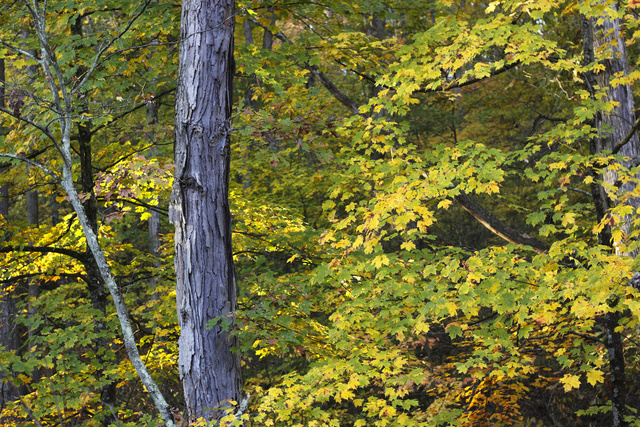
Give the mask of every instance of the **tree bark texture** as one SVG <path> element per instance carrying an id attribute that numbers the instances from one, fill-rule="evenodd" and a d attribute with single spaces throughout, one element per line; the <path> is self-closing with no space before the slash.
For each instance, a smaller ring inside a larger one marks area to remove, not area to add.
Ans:
<path id="1" fill-rule="evenodd" d="M 614 105 L 613 110 L 609 112 L 599 112 L 596 116 L 594 125 L 598 128 L 598 136 L 591 141 L 591 154 L 598 154 L 606 150 L 613 151 L 618 150 L 619 154 L 635 159 L 640 153 L 640 141 L 635 131 L 630 134 L 636 120 L 634 111 L 635 107 L 632 90 L 629 85 L 612 86 L 611 81 L 618 72 L 628 76 L 630 69 L 626 47 L 621 32 L 621 20 L 606 18 L 596 25 L 593 18 L 582 18 L 582 31 L 585 63 L 589 64 L 598 60 L 605 68 L 597 73 L 590 72 L 585 76 L 588 91 L 595 97 L 595 85 L 606 89 L 606 100 Z M 620 332 L 615 331 L 621 318 L 620 311 L 614 311 L 619 299 L 613 297 L 610 302 L 611 312 L 606 314 L 604 321 L 611 379 L 612 425 L 616 427 L 624 427 L 628 425 L 624 418 L 627 412 L 626 405 L 626 385 L 624 347 Z M 599 219 L 607 215 L 613 204 L 611 196 L 602 184 L 594 183 L 592 187 L 593 199 Z M 612 246 L 616 253 L 620 252 L 619 242 L 613 242 L 611 226 L 607 225 L 599 235 L 600 243 Z M 617 187 L 618 173 L 607 168 L 600 177 L 604 183 Z M 636 183 L 628 182 L 620 185 L 619 193 L 633 192 Z M 631 215 L 621 225 L 626 236 L 631 226 Z M 638 199 L 629 199 L 624 202 L 638 209 Z M 605 52 L 602 58 L 597 58 L 595 52 Z M 631 166 L 632 160 L 622 163 L 626 168 Z M 618 144 L 624 140 L 628 141 L 621 148 Z M 636 253 L 625 254 L 634 257 Z"/>
<path id="2" fill-rule="evenodd" d="M 175 143 L 175 177 L 169 216 L 175 227 L 175 267 L 177 279 L 177 303 L 178 317 L 181 328 L 179 364 L 185 397 L 186 411 L 191 418 L 215 419 L 220 414 L 217 408 L 228 406 L 227 400 L 241 401 L 240 354 L 230 352 L 235 341 L 218 326 L 208 329 L 207 322 L 221 315 L 232 321 L 236 307 L 236 290 L 231 246 L 230 215 L 228 195 L 230 149 L 230 120 L 232 100 L 234 7 L 234 0 L 185 0 L 182 5 L 180 60 L 176 106 Z"/>

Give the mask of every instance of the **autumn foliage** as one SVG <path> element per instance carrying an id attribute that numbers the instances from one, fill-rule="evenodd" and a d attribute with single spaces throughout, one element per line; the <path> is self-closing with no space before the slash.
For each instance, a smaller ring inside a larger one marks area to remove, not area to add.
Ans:
<path id="1" fill-rule="evenodd" d="M 627 154 L 638 143 L 635 116 L 616 130 L 611 123 L 623 101 L 633 106 L 639 73 L 637 3 L 590 1 L 344 1 L 282 3 L 262 1 L 236 3 L 235 74 L 230 193 L 238 301 L 235 319 L 213 317 L 209 324 L 226 326 L 238 340 L 249 407 L 241 416 L 247 426 L 366 426 L 637 425 L 640 402 L 638 327 L 640 312 L 637 273 L 640 152 Z M 97 233 L 130 311 L 141 356 L 170 404 L 181 414 L 184 403 L 178 370 L 173 231 L 167 218 L 173 174 L 173 110 L 179 36 L 179 8 L 171 2 L 47 2 L 48 32 L 70 87 L 92 66 L 97 71 L 74 100 L 72 143 L 75 176 L 85 203 L 95 200 Z M 0 364 L 4 387 L 0 426 L 79 425 L 156 426 L 161 422 L 124 351 L 111 300 L 96 301 L 84 235 L 59 185 L 41 170 L 13 158 L 1 158 L 0 183 L 8 190 L 9 210 L 0 214 L 0 274 L 2 315 Z M 0 48 L 5 70 L 0 153 L 13 153 L 57 171 L 62 164 L 43 133 L 54 120 L 45 73 L 28 71 L 35 62 L 5 46 Z M 24 3 L 0 2 L 0 39 L 29 51 L 38 47 Z M 28 192 L 36 192 L 40 208 L 37 224 L 26 222 Z M 94 53 L 105 37 L 119 35 L 98 63 Z M 229 410 L 220 425 L 240 424 Z M 160 232 L 149 234 L 152 218 L 158 218 Z M 615 392 L 620 383 L 627 387 L 621 402 Z M 628 98 L 616 98 L 616 88 L 627 88 Z M 623 60 L 628 69 L 611 72 Z"/>

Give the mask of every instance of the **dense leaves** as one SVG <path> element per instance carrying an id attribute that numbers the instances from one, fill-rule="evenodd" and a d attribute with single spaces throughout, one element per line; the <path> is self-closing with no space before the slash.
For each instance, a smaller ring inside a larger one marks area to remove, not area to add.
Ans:
<path id="1" fill-rule="evenodd" d="M 638 269 L 638 161 L 614 144 L 638 144 L 632 138 L 594 149 L 610 135 L 634 135 L 634 119 L 618 130 L 606 123 L 623 101 L 611 95 L 616 87 L 636 89 L 639 21 L 635 7 L 599 1 L 501 1 L 478 3 L 444 1 L 297 2 L 239 2 L 236 6 L 236 61 L 230 194 L 239 309 L 234 319 L 210 319 L 230 328 L 240 341 L 249 407 L 242 417 L 252 426 L 611 425 L 615 386 L 611 340 L 617 336 L 623 345 L 627 411 L 620 425 L 637 424 L 639 298 L 633 279 Z M 86 207 L 94 200 L 99 237 L 128 306 L 143 359 L 178 416 L 184 406 L 178 374 L 172 231 L 166 219 L 172 176 L 173 93 L 177 59 L 179 6 L 169 2 L 49 2 L 47 6 L 47 30 L 66 85 L 74 89 L 73 175 Z M 111 300 L 96 298 L 94 275 L 79 224 L 57 182 L 39 168 L 8 158 L 0 167 L 0 183 L 8 185 L 10 208 L 1 218 L 2 333 L 12 332 L 17 347 L 2 337 L 1 374 L 12 399 L 3 399 L 1 422 L 7 425 L 158 425 L 160 421 L 124 352 Z M 3 2 L 0 33 L 6 71 L 0 152 L 26 157 L 56 172 L 62 163 L 46 134 L 58 132 L 46 75 L 13 46 L 37 56 L 39 47 L 24 3 Z M 26 222 L 27 193 L 38 192 L 39 223 Z M 594 59 L 589 59 L 584 42 L 587 21 L 595 28 Z M 606 74 L 625 56 L 632 67 L 625 72 Z M 607 22 L 624 37 L 621 52 Z M 147 233 L 158 216 L 161 233 Z M 599 211 L 600 188 L 609 206 Z"/>

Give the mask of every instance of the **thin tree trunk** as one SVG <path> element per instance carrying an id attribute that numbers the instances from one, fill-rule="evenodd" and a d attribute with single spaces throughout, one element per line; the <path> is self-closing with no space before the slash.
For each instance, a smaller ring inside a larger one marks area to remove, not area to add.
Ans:
<path id="1" fill-rule="evenodd" d="M 138 350 L 123 296 L 115 281 L 104 252 L 101 247 L 97 235 L 75 186 L 71 145 L 71 131 L 73 124 L 72 118 L 78 116 L 74 101 L 74 97 L 87 82 L 108 48 L 122 36 L 121 33 L 99 49 L 90 68 L 75 85 L 73 89 L 67 86 L 68 82 L 49 42 L 46 19 L 42 8 L 35 6 L 28 8 L 40 46 L 41 58 L 36 58 L 27 52 L 14 49 L 39 63 L 45 75 L 50 95 L 51 111 L 55 112 L 58 137 L 48 130 L 53 121 L 43 127 L 35 124 L 56 146 L 62 161 L 62 179 L 58 174 L 35 162 L 10 153 L 0 153 L 2 157 L 14 158 L 38 167 L 62 186 L 75 212 L 102 280 L 106 285 L 112 297 L 122 331 L 125 349 L 142 383 L 153 400 L 167 427 L 176 427 L 176 422 L 170 407 L 143 363 Z"/>
<path id="2" fill-rule="evenodd" d="M 0 346 L 6 351 L 18 351 L 20 348 L 20 336 L 18 332 L 14 321 L 17 314 L 17 310 L 13 295 L 14 287 L 15 283 L 9 282 L 1 284 L 0 293 Z M 20 396 L 20 389 L 5 379 L 5 375 L 6 369 L 0 372 L 0 413 L 5 408 L 7 403 L 17 400 Z M 9 214 L 9 198 L 8 185 L 4 185 L 0 187 L 0 215 L 7 219 Z M 0 81 L 4 84 L 4 61 L 0 59 Z M 9 236 L 0 234 L 0 241 L 4 240 Z M 4 97 L 0 96 L 0 106 L 3 106 Z M 0 422 L 7 422 L 11 421 L 0 417 Z M 4 91 L 4 85 L 0 90 Z M 1 169 L 0 173 L 5 173 Z"/>
<path id="3" fill-rule="evenodd" d="M 55 226 L 60 222 L 59 215 L 59 205 L 54 189 L 56 188 L 54 187 L 50 196 L 50 210 L 52 225 Z"/>
<path id="4" fill-rule="evenodd" d="M 0 185 L 0 215 L 8 216 L 9 201 L 8 188 L 8 184 Z M 0 58 L 0 107 L 5 108 L 5 63 L 4 58 Z M 4 137 L 6 131 L 4 128 L 0 128 L 0 136 Z M 0 174 L 6 172 L 2 169 L 0 169 Z M 0 234 L 0 240 L 2 237 Z"/>
<path id="5" fill-rule="evenodd" d="M 9 282 L 1 284 L 0 291 L 0 345 L 6 351 L 18 351 L 20 348 L 20 338 L 15 321 L 17 314 L 17 308 L 13 296 L 14 287 L 15 283 Z M 17 400 L 21 395 L 19 387 L 14 386 L 10 381 L 5 381 L 6 369 L 0 372 L 0 413 L 5 408 L 7 403 Z M 9 186 L 5 184 L 0 187 L 0 216 L 7 220 L 9 213 Z M 0 107 L 5 107 L 4 88 L 5 76 L 4 59 L 0 59 Z M 0 242 L 6 240 L 9 236 L 4 233 L 0 232 Z M 6 422 L 10 421 L 0 417 L 0 422 Z M 6 172 L 0 168 L 0 174 Z"/>
<path id="6" fill-rule="evenodd" d="M 78 136 L 78 143 L 80 162 L 80 183 L 82 193 L 88 196 L 83 203 L 84 210 L 93 232 L 98 236 L 98 209 L 95 194 L 95 188 L 92 160 L 92 143 L 91 120 L 86 120 L 77 124 Z M 88 244 L 85 249 L 86 255 L 84 265 L 86 273 L 89 296 L 91 301 L 92 307 L 102 314 L 94 319 L 94 331 L 99 333 L 106 329 L 106 318 L 108 298 L 108 293 L 95 258 L 91 254 L 91 250 Z M 100 399 L 102 404 L 112 410 L 102 421 L 102 425 L 107 426 L 116 421 L 113 415 L 113 407 L 116 403 L 116 381 L 109 381 L 100 388 Z M 83 20 L 78 17 L 74 23 L 70 25 L 71 33 L 83 38 Z M 96 340 L 97 348 L 109 349 L 111 342 L 105 336 Z M 87 95 L 79 97 L 86 100 L 80 107 L 89 117 Z M 87 71 L 86 67 L 79 67 L 76 74 L 79 80 Z M 95 376 L 99 377 L 103 375 L 103 371 L 99 369 Z M 107 363 L 114 362 L 108 359 Z"/>
<path id="7" fill-rule="evenodd" d="M 38 333 L 39 328 L 33 326 L 35 323 L 35 319 L 37 316 L 37 310 L 34 305 L 35 302 L 40 294 L 39 282 L 34 279 L 27 279 L 27 288 L 29 300 L 28 305 L 28 316 L 30 320 L 30 325 L 28 329 L 28 336 L 30 344 L 34 340 Z M 37 191 L 33 190 L 27 192 L 26 196 L 27 208 L 27 220 L 31 227 L 37 228 L 39 224 L 39 210 L 38 195 Z M 34 368 L 31 374 L 31 379 L 33 384 L 40 382 L 40 368 Z M 33 348 L 29 348 L 29 352 L 33 351 Z M 29 168 L 27 166 L 27 173 L 29 172 Z M 30 353 L 29 357 L 33 357 Z"/>
<path id="8" fill-rule="evenodd" d="M 181 39 L 180 60 L 176 106 L 175 175 L 169 215 L 175 229 L 175 267 L 177 279 L 177 301 L 178 317 L 181 328 L 179 366 L 185 396 L 186 412 L 193 418 L 215 419 L 220 413 L 218 409 L 230 406 L 228 400 L 240 402 L 242 385 L 239 354 L 230 351 L 236 341 L 218 325 L 208 329 L 209 322 L 220 316 L 233 323 L 236 306 L 236 292 L 231 245 L 230 214 L 228 198 L 232 93 L 234 8 L 234 0 L 185 0 L 182 4 Z"/>
<path id="9" fill-rule="evenodd" d="M 151 255 L 156 258 L 154 266 L 157 270 L 161 265 L 159 257 L 160 239 L 160 212 L 156 209 L 149 209 L 150 217 L 148 221 L 148 228 L 149 250 Z M 147 124 L 150 128 L 147 134 L 147 138 L 152 145 L 148 154 L 151 159 L 157 156 L 157 148 L 155 144 L 155 133 L 154 128 L 158 122 L 158 103 L 153 99 L 147 106 Z M 158 276 L 153 275 L 150 280 L 150 287 L 152 292 L 151 297 L 156 300 L 159 299 L 159 294 L 155 291 L 158 284 Z"/>

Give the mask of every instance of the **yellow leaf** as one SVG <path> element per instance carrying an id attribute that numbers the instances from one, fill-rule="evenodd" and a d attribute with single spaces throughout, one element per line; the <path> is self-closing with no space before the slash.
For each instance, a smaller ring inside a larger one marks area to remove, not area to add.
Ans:
<path id="1" fill-rule="evenodd" d="M 579 388 L 580 386 L 580 381 L 579 376 L 570 374 L 568 374 L 563 377 L 560 381 L 563 385 L 565 392 L 567 392 L 575 388 Z"/>
<path id="2" fill-rule="evenodd" d="M 355 395 L 352 391 L 348 390 L 343 390 L 342 392 L 341 390 L 340 396 L 342 399 L 347 400 L 351 399 L 356 396 Z"/>
<path id="3" fill-rule="evenodd" d="M 373 260 L 373 264 L 376 268 L 380 268 L 383 265 L 389 265 L 389 260 L 386 256 L 382 255 L 378 255 L 380 256 L 376 256 Z"/>
<path id="4" fill-rule="evenodd" d="M 456 304 L 450 301 L 447 301 L 445 305 L 449 312 L 451 316 L 456 316 L 457 314 L 457 310 L 458 308 Z"/>
<path id="5" fill-rule="evenodd" d="M 575 222 L 575 220 L 576 214 L 572 212 L 569 212 L 565 214 L 562 219 L 562 225 L 565 226 L 569 225 L 570 224 L 574 224 Z"/>
<path id="6" fill-rule="evenodd" d="M 592 386 L 597 384 L 598 383 L 603 383 L 604 379 L 603 372 L 597 369 L 593 369 L 593 370 L 587 372 L 586 376 L 587 378 L 588 383 L 592 385 Z"/>
<path id="7" fill-rule="evenodd" d="M 495 2 L 490 3 L 488 7 L 485 9 L 485 13 L 489 14 L 490 13 L 494 11 L 499 3 L 500 3 L 499 1 L 495 1 Z"/>
<path id="8" fill-rule="evenodd" d="M 401 249 L 407 250 L 408 251 L 412 250 L 416 248 L 415 244 L 411 241 L 406 241 L 401 244 Z"/>
<path id="9" fill-rule="evenodd" d="M 453 202 L 449 199 L 445 199 L 445 200 L 440 201 L 438 205 L 438 209 L 442 208 L 447 209 L 452 203 Z"/>

